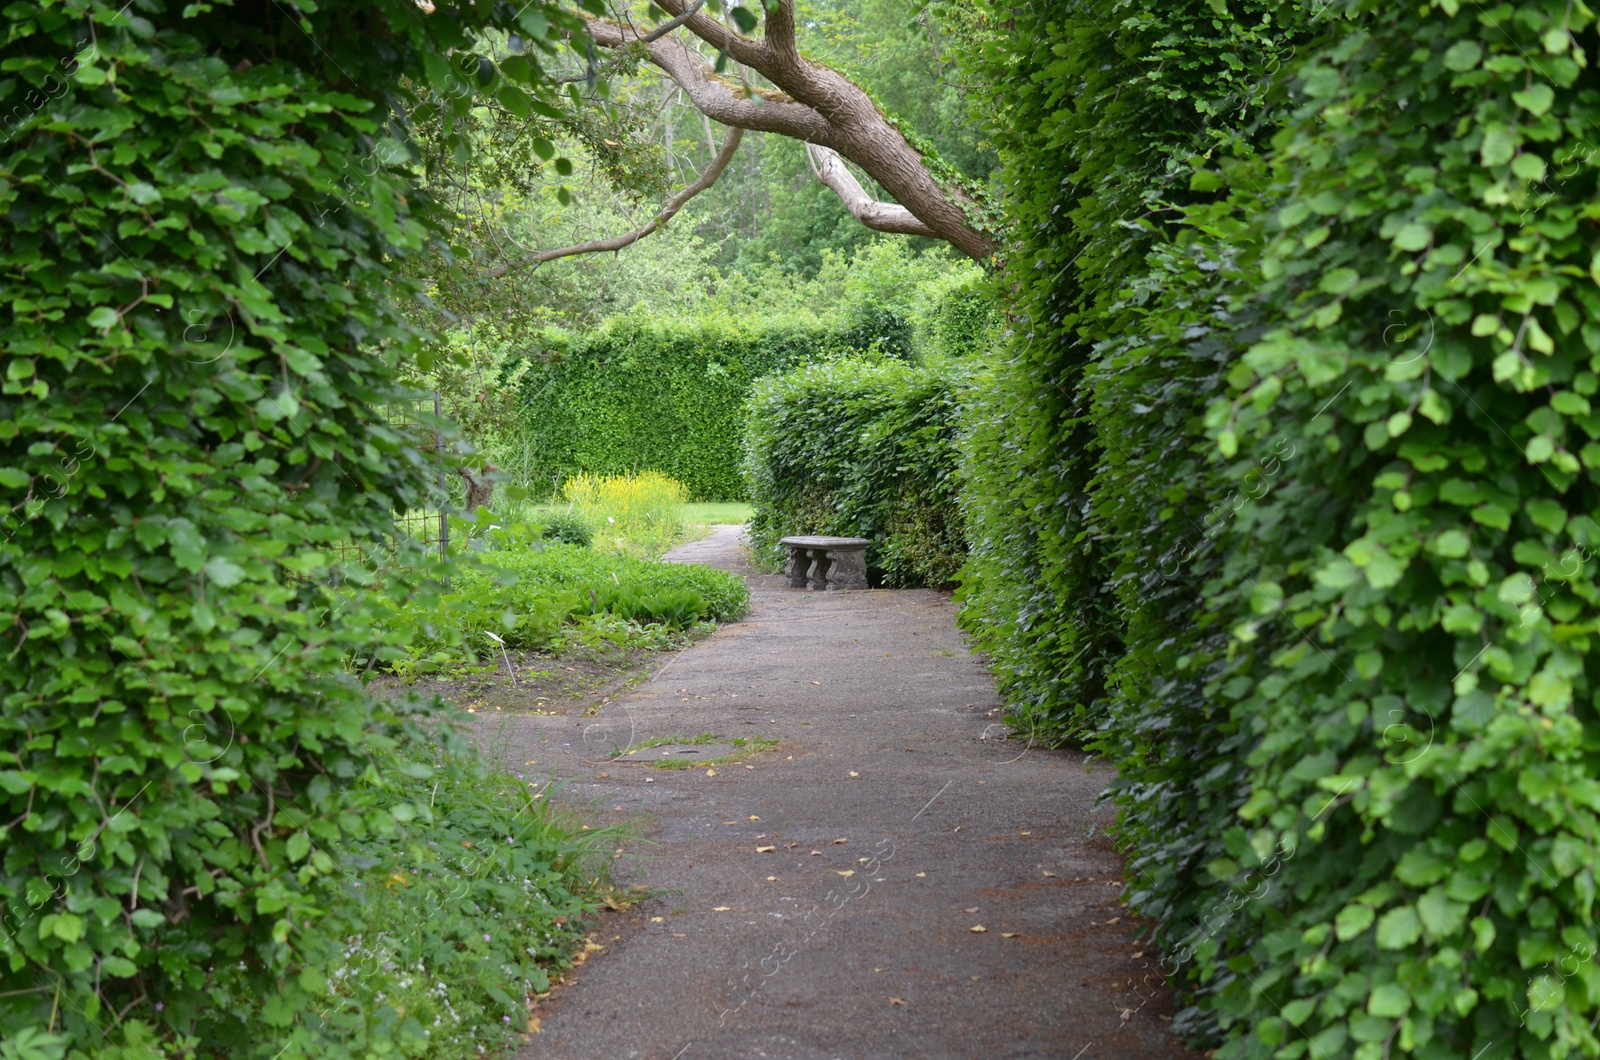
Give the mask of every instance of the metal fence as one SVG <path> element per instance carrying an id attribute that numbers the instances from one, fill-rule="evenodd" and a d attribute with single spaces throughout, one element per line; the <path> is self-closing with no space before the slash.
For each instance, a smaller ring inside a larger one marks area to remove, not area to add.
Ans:
<path id="1" fill-rule="evenodd" d="M 436 392 L 410 403 L 384 407 L 382 411 L 387 425 L 416 437 L 418 450 L 433 455 L 437 465 L 437 487 L 427 507 L 394 514 L 397 535 L 419 542 L 430 550 L 436 548 L 441 559 L 447 558 L 449 548 L 449 528 L 447 507 L 450 494 L 443 456 L 443 438 L 439 431 L 425 423 L 421 418 L 430 404 L 435 418 L 442 414 L 440 395 Z M 361 561 L 364 547 L 353 540 L 323 545 L 321 550 L 331 555 L 338 565 Z"/>

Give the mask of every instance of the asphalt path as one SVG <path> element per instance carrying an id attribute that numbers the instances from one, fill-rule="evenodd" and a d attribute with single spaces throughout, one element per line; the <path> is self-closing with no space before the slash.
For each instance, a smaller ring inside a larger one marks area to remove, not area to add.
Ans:
<path id="1" fill-rule="evenodd" d="M 650 843 L 635 843 L 616 864 L 619 881 L 648 886 L 654 897 L 602 923 L 596 952 L 540 1008 L 539 1027 L 518 1059 L 573 1058 L 856 1060 L 871 1057 L 1189 1058 L 1171 1033 L 1172 1003 L 1121 904 L 1121 860 L 1105 834 L 1112 810 L 1094 805 L 1109 776 L 1081 753 L 1049 751 L 1008 739 L 993 681 L 957 631 L 948 595 L 931 591 L 810 592 L 749 570 L 734 526 L 667 557 L 735 570 L 752 584 L 752 613 L 671 659 L 650 681 L 589 717 L 500 718 L 496 742 L 520 767 L 566 780 L 561 798 L 637 826 Z M 700 764 L 730 752 L 749 753 L 743 760 Z M 685 742 L 709 732 L 709 745 Z"/>

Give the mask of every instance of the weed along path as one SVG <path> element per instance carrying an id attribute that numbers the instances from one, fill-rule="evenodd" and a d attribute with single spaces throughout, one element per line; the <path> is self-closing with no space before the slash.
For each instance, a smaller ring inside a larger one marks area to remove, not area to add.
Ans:
<path id="1" fill-rule="evenodd" d="M 1100 832 L 1112 817 L 1093 803 L 1107 778 L 1078 754 L 1028 750 L 1004 739 L 993 682 L 954 628 L 952 604 L 943 594 L 925 591 L 816 593 L 789 589 L 782 578 L 749 574 L 734 526 L 668 556 L 736 570 L 749 576 L 754 597 L 750 617 L 677 654 L 649 682 L 586 717 L 498 717 L 504 752 L 569 782 L 562 797 L 634 822 L 654 845 L 635 842 L 617 866 L 620 883 L 646 885 L 654 897 L 609 918 L 595 939 L 602 947 L 538 1008 L 539 1024 L 519 1060 L 921 1057 L 1167 1058 L 1188 1056 L 1170 1034 L 1171 1003 L 1120 906 L 1119 857 Z"/>

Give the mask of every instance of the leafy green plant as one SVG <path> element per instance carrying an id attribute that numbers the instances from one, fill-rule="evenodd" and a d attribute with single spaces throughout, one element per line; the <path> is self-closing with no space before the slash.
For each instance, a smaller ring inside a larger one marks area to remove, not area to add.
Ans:
<path id="1" fill-rule="evenodd" d="M 549 509 L 540 515 L 546 539 L 553 542 L 578 546 L 589 546 L 592 542 L 593 536 L 587 521 L 580 515 L 570 509 Z"/>
<path id="2" fill-rule="evenodd" d="M 782 564 L 780 537 L 811 533 L 866 537 L 874 541 L 867 554 L 868 566 L 892 586 L 949 585 L 964 560 L 963 519 L 956 501 L 956 434 L 965 374 L 958 362 L 939 361 L 923 366 L 842 360 L 803 367 L 762 381 L 752 395 L 745 444 L 746 474 L 755 508 L 749 526 L 753 554 L 771 568 Z"/>
<path id="3" fill-rule="evenodd" d="M 28 0 L 9 5 L 0 60 L 5 149 L 0 154 L 0 288 L 9 311 L 0 322 L 0 488 L 5 491 L 0 600 L 7 630 L 0 698 L 0 1041 L 44 1051 L 48 1035 L 69 1038 L 73 1056 L 348 1056 L 343 1041 L 307 1038 L 324 989 L 312 943 L 341 848 L 389 833 L 414 807 L 382 798 L 376 785 L 406 734 L 425 730 L 429 716 L 368 695 L 340 664 L 355 653 L 393 658 L 407 646 L 404 631 L 382 630 L 379 595 L 425 610 L 435 570 L 415 551 L 387 549 L 396 512 L 426 505 L 428 457 L 381 410 L 416 399 L 400 382 L 400 363 L 418 354 L 420 337 L 402 313 L 419 289 L 391 282 L 391 264 L 422 248 L 433 206 L 415 185 L 408 129 L 434 91 L 446 130 L 481 90 L 524 110 L 550 90 L 539 63 L 581 20 L 548 2 L 429 10 L 405 0 L 308 7 L 268 19 L 226 4 Z M 499 64 L 470 52 L 488 22 L 519 34 L 524 52 Z M 336 588 L 323 545 L 359 543 L 375 563 L 351 563 Z M 249 1035 L 224 1027 L 232 1012 L 255 1023 Z"/>

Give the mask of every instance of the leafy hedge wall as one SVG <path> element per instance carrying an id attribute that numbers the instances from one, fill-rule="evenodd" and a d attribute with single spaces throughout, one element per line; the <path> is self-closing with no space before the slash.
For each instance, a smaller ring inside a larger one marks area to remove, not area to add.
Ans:
<path id="1" fill-rule="evenodd" d="M 1582 5 L 1430 6 L 1345 3 L 1008 5 L 983 65 L 1003 91 L 996 113 L 1019 240 L 1007 276 L 1014 359 L 998 371 L 971 450 L 968 493 L 975 541 L 966 615 L 995 652 L 1019 725 L 1088 742 L 1114 763 L 1132 905 L 1154 919 L 1160 964 L 1192 1002 L 1176 1023 L 1224 1057 L 1600 1057 L 1593 852 L 1600 834 L 1594 634 L 1600 420 L 1589 409 L 1600 378 L 1600 209 L 1596 209 L 1594 18 Z M 1143 63 L 1163 50 L 1183 63 Z"/>
<path id="2" fill-rule="evenodd" d="M 758 324 L 718 316 L 686 321 L 629 316 L 612 319 L 592 333 L 578 335 L 550 328 L 536 337 L 530 349 L 508 359 L 503 371 L 520 379 L 524 424 L 518 442 L 527 448 L 526 461 L 553 485 L 574 473 L 618 474 L 636 470 L 658 470 L 686 484 L 696 499 L 731 500 L 746 497 L 739 459 L 745 403 L 756 379 L 807 361 L 849 352 L 860 336 L 852 325 L 836 332 L 802 319 Z"/>
<path id="3" fill-rule="evenodd" d="M 396 513 L 423 502 L 425 461 L 413 440 L 386 426 L 382 406 L 407 399 L 396 366 L 419 347 L 385 264 L 421 247 L 428 204 L 408 174 L 403 78 L 446 94 L 446 111 L 463 112 L 479 86 L 525 112 L 531 99 L 474 55 L 466 77 L 448 57 L 488 19 L 522 33 L 530 53 L 505 60 L 505 72 L 538 83 L 537 54 L 580 23 L 545 3 L 431 10 L 400 0 L 276 11 L 140 0 L 20 0 L 9 5 L 0 61 L 0 208 L 7 220 L 0 252 L 4 384 L 0 394 L 0 485 L 6 496 L 0 551 L 0 612 L 5 615 L 0 707 L 0 1039 L 26 1056 L 152 1057 L 170 1048 L 233 1056 L 345 1056 L 346 1037 L 318 1016 L 332 1004 L 316 928 L 339 877 L 338 845 L 389 832 L 423 811 L 388 790 L 393 772 L 428 772 L 391 754 L 411 722 L 401 706 L 369 697 L 341 664 L 377 643 L 371 610 L 327 585 L 323 545 L 352 538 L 382 551 Z M 384 578 L 384 590 L 403 598 L 426 590 L 421 578 Z"/>
<path id="4" fill-rule="evenodd" d="M 754 511 L 749 531 L 755 557 L 775 567 L 783 562 L 782 536 L 810 533 L 868 537 L 874 542 L 866 554 L 870 573 L 891 587 L 942 586 L 952 583 L 965 558 L 964 526 L 957 500 L 956 436 L 966 374 L 956 361 L 913 366 L 895 362 L 840 360 L 807 366 L 760 382 L 750 398 L 744 462 Z"/>

